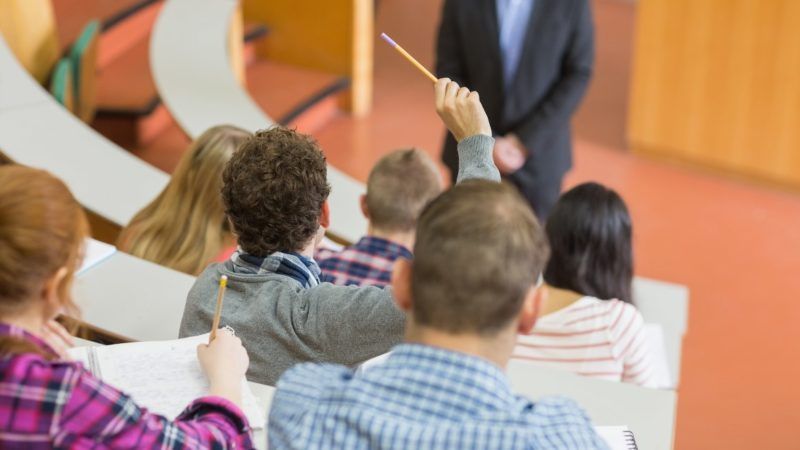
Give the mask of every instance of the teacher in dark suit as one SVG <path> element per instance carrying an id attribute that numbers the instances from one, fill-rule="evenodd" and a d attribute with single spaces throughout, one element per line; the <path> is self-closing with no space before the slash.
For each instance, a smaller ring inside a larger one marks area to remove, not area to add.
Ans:
<path id="1" fill-rule="evenodd" d="M 436 70 L 439 77 L 447 77 L 472 90 L 478 91 L 495 133 L 495 161 L 505 178 L 517 186 L 543 221 L 559 197 L 563 176 L 572 166 L 571 117 L 583 97 L 591 75 L 594 57 L 594 33 L 589 0 L 445 0 L 438 37 Z M 457 172 L 458 158 L 455 140 L 448 134 L 444 145 L 443 160 L 454 176 Z"/>

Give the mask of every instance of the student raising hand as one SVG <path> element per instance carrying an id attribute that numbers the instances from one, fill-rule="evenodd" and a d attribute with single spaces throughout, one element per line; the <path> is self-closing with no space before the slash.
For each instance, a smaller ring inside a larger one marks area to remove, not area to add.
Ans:
<path id="1" fill-rule="evenodd" d="M 241 381 L 245 374 L 249 365 L 249 357 L 239 338 L 226 328 L 222 328 L 217 331 L 216 338 L 209 344 L 200 344 L 197 349 L 198 357 L 201 366 L 209 381 L 210 389 L 210 394 L 228 399 L 237 405 L 241 407 L 242 403 L 241 398 Z"/>
<path id="2" fill-rule="evenodd" d="M 468 137 L 481 134 L 491 137 L 492 133 L 488 118 L 479 98 L 479 94 L 475 91 L 471 91 L 448 78 L 442 78 L 435 83 L 435 101 L 437 113 L 458 142 Z"/>

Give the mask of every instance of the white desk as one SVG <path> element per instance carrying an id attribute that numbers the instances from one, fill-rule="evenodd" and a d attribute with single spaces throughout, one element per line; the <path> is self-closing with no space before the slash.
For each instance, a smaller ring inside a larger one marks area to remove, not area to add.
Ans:
<path id="1" fill-rule="evenodd" d="M 534 399 L 549 395 L 562 395 L 572 398 L 588 411 L 595 425 L 606 426 L 627 425 L 633 430 L 640 448 L 651 450 L 667 450 L 672 448 L 676 402 L 676 394 L 672 391 L 650 390 L 627 384 L 609 382 L 584 378 L 563 372 L 527 366 L 513 362 L 509 369 L 509 376 L 515 391 Z M 253 392 L 265 410 L 265 418 L 267 418 L 275 388 L 250 382 Z M 260 449 L 266 449 L 266 430 L 259 430 L 254 433 L 255 446 Z"/>
<path id="2" fill-rule="evenodd" d="M 628 425 L 634 433 L 640 448 L 650 450 L 668 450 L 672 448 L 674 433 L 677 398 L 675 391 L 648 389 L 629 384 L 612 382 L 581 377 L 571 373 L 533 366 L 523 361 L 512 361 L 509 365 L 508 374 L 515 391 L 535 400 L 547 395 L 561 395 L 574 399 L 587 411 L 595 425 L 604 426 Z"/>
<path id="3" fill-rule="evenodd" d="M 47 170 L 64 181 L 81 204 L 88 209 L 114 223 L 123 226 L 164 188 L 169 180 L 166 174 L 140 160 L 101 136 L 62 107 L 29 76 L 13 55 L 0 36 L 0 150 L 17 163 Z"/>
<path id="4" fill-rule="evenodd" d="M 682 348 L 682 342 L 688 326 L 688 310 L 689 292 L 686 286 L 636 277 L 633 284 L 633 297 L 637 307 L 642 314 L 646 322 L 660 324 L 664 333 L 664 345 L 668 360 L 671 378 L 675 386 L 679 385 Z"/>
<path id="5" fill-rule="evenodd" d="M 628 384 L 610 382 L 585 378 L 565 372 L 537 367 L 518 361 L 512 361 L 509 366 L 508 374 L 515 391 L 535 400 L 543 396 L 562 395 L 576 400 L 588 413 L 592 419 L 594 425 L 605 426 L 628 425 L 635 434 L 639 448 L 651 450 L 670 450 L 673 445 L 677 394 L 672 391 L 651 390 Z M 254 394 L 264 409 L 267 418 L 275 388 L 255 383 L 249 383 Z M 255 431 L 254 438 L 257 448 L 266 449 L 266 429 Z M 78 345 L 99 345 L 90 342 L 82 340 Z"/>
<path id="6" fill-rule="evenodd" d="M 17 59 L 0 34 L 0 110 L 26 106 L 43 103 L 47 100 L 43 96 L 44 89 L 21 67 Z"/>
<path id="7" fill-rule="evenodd" d="M 247 382 L 250 388 L 257 400 L 258 404 L 262 406 L 262 410 L 265 420 L 268 416 L 270 407 L 275 388 L 273 387 L 252 382 Z M 254 431 L 254 443 L 257 449 L 262 450 L 266 450 L 266 424 L 262 424 L 264 428 Z M 76 347 L 93 346 L 101 346 L 102 344 L 79 338 L 74 338 Z M 253 427 L 255 424 L 251 424 Z"/>
<path id="8" fill-rule="evenodd" d="M 213 125 L 231 124 L 253 131 L 273 126 L 273 120 L 266 115 L 237 81 L 230 66 L 227 44 L 229 24 L 238 4 L 237 0 L 167 0 L 155 24 L 150 44 L 151 68 L 160 97 L 183 130 L 194 139 Z M 330 198 L 331 212 L 331 233 L 354 242 L 367 231 L 367 223 L 360 210 L 359 196 L 366 191 L 364 185 L 328 165 L 328 179 L 332 187 Z"/>
<path id="9" fill-rule="evenodd" d="M 271 403 L 275 388 L 273 387 L 252 382 L 248 382 L 253 393 L 257 399 L 259 404 L 264 408 L 264 417 L 268 420 Z M 253 436 L 255 447 L 260 450 L 267 450 L 267 433 L 266 424 L 264 424 L 264 428 L 255 431 Z"/>
<path id="10" fill-rule="evenodd" d="M 119 336 L 138 341 L 167 340 L 178 338 L 178 332 L 187 294 L 194 282 L 194 277 L 134 257 L 118 251 L 108 259 L 91 268 L 76 278 L 73 294 L 82 312 L 82 321 L 97 328 Z"/>

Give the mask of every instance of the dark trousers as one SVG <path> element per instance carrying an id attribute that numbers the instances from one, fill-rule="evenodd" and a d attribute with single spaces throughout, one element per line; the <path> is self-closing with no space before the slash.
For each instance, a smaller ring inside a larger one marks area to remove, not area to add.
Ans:
<path id="1" fill-rule="evenodd" d="M 544 224 L 550 212 L 560 197 L 564 174 L 560 171 L 544 170 L 532 164 L 528 164 L 520 169 L 519 176 L 503 177 L 505 181 L 514 185 L 528 202 L 534 211 L 540 223 Z M 452 183 L 455 184 L 458 171 L 458 155 L 445 151 L 442 160 L 450 171 Z"/>
<path id="2" fill-rule="evenodd" d="M 503 178 L 516 186 L 531 206 L 536 214 L 541 224 L 545 223 L 550 213 L 560 197 L 563 180 L 563 174 L 538 177 L 534 177 L 531 182 L 522 185 L 513 178 Z"/>

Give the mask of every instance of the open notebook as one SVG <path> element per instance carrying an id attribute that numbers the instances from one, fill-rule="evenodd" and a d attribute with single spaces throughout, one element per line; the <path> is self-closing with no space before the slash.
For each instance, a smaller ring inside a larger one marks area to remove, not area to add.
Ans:
<path id="1" fill-rule="evenodd" d="M 146 408 L 152 412 L 174 419 L 193 400 L 208 394 L 208 383 L 196 357 L 196 349 L 197 345 L 208 341 L 208 334 L 170 341 L 141 342 L 104 346 L 82 347 L 71 349 L 70 354 L 96 376 L 104 381 L 130 395 L 137 404 Z M 265 423 L 264 414 L 251 390 L 243 377 L 243 410 L 253 428 L 263 428 Z"/>
<path id="2" fill-rule="evenodd" d="M 598 434 L 607 444 L 610 450 L 638 450 L 634 435 L 626 426 L 596 426 L 595 429 Z"/>

